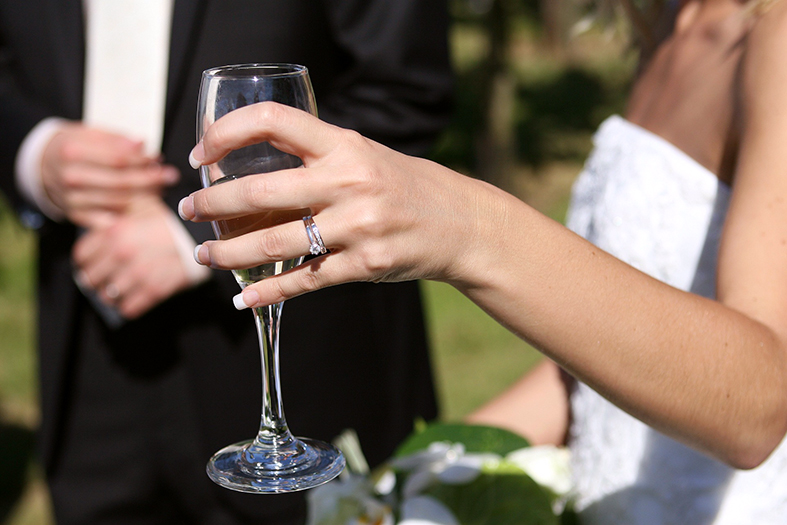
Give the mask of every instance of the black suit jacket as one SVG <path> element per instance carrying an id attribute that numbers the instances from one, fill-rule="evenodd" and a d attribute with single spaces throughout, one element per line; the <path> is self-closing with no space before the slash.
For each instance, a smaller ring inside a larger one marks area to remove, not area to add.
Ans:
<path id="1" fill-rule="evenodd" d="M 199 187 L 198 177 L 186 162 L 195 140 L 195 114 L 200 73 L 209 67 L 244 62 L 292 62 L 309 67 L 321 118 L 357 131 L 410 154 L 424 154 L 449 117 L 451 83 L 446 40 L 447 18 L 444 0 L 175 0 L 163 151 L 167 161 L 181 168 L 182 181 L 166 193 L 165 199 L 174 210 L 180 198 Z M 413 283 L 390 285 L 356 284 L 338 287 L 289 301 L 284 309 L 282 332 L 283 397 L 290 425 L 295 433 L 328 440 L 348 425 L 358 429 L 372 463 L 382 461 L 409 430 L 414 417 L 434 417 L 435 406 L 418 293 Z M 230 297 L 239 291 L 229 274 L 217 273 L 208 283 L 170 299 L 140 319 L 105 333 L 106 346 L 132 373 L 154 375 L 167 367 L 182 366 L 188 371 L 202 429 L 198 439 L 206 458 L 219 447 L 254 436 L 259 420 L 259 359 L 251 314 L 233 310 Z M 34 125 L 47 115 L 79 120 L 82 112 L 84 33 L 80 0 L 1 0 L 0 11 L 0 183 L 6 196 L 21 214 L 28 206 L 14 188 L 12 170 L 19 144 Z M 59 429 L 68 400 L 69 362 L 80 341 L 80 319 L 92 313 L 73 283 L 70 254 L 76 231 L 72 225 L 44 220 L 39 230 L 39 332 L 42 415 L 42 453 L 48 470 L 56 463 Z M 186 224 L 197 242 L 213 237 L 207 224 Z"/>

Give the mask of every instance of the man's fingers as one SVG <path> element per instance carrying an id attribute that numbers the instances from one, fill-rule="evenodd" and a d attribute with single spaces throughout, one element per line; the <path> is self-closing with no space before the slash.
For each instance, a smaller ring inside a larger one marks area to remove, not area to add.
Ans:
<path id="1" fill-rule="evenodd" d="M 76 225 L 86 229 L 102 229 L 108 227 L 117 220 L 117 212 L 108 210 L 98 209 L 90 209 L 88 210 L 78 210 L 70 212 L 68 215 L 69 220 Z"/>
<path id="2" fill-rule="evenodd" d="M 138 167 L 116 169 L 94 164 L 81 164 L 71 165 L 63 169 L 62 184 L 66 189 L 75 190 L 86 188 L 122 191 L 131 191 L 156 189 L 176 183 L 180 177 L 178 169 L 170 165 L 148 164 Z"/>
<path id="3" fill-rule="evenodd" d="M 60 155 L 64 161 L 90 163 L 119 168 L 134 166 L 142 166 L 158 161 L 158 158 L 145 154 L 144 145 L 141 141 L 131 139 L 121 135 L 98 129 L 77 125 L 64 132 L 53 140 L 59 141 Z"/>
<path id="4" fill-rule="evenodd" d="M 79 269 L 87 277 L 87 281 L 97 290 L 101 290 L 106 286 L 108 277 L 118 270 L 118 261 L 106 250 L 107 238 L 104 232 L 90 231 L 82 236 L 72 248 L 72 258 Z"/>
<path id="5" fill-rule="evenodd" d="M 120 170 L 114 170 L 96 166 L 81 165 L 83 166 L 72 166 L 64 170 L 61 180 L 61 186 L 46 188 L 47 193 L 53 202 L 63 210 L 71 221 L 78 224 L 96 226 L 101 223 L 92 224 L 79 220 L 95 213 L 118 213 L 127 209 L 130 204 L 140 198 L 161 195 L 161 187 L 179 178 L 179 172 L 171 167 L 153 166 Z"/>

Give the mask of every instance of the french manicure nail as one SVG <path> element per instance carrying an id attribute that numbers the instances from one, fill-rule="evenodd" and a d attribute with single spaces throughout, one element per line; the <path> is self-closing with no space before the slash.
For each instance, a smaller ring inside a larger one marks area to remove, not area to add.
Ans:
<path id="1" fill-rule="evenodd" d="M 196 169 L 200 167 L 204 158 L 204 148 L 201 141 L 192 149 L 189 155 L 189 163 L 192 168 Z"/>
<path id="2" fill-rule="evenodd" d="M 233 299 L 234 306 L 237 310 L 241 310 L 252 307 L 258 303 L 260 298 L 258 293 L 254 290 L 246 290 L 236 295 Z"/>
<path id="3" fill-rule="evenodd" d="M 201 265 L 204 265 L 200 258 L 199 253 L 203 245 L 201 244 L 197 244 L 199 245 L 196 245 L 193 252 L 193 256 L 196 262 Z"/>
<path id="4" fill-rule="evenodd" d="M 194 218 L 194 210 L 193 199 L 190 195 L 180 200 L 178 206 L 178 213 L 182 220 L 190 220 Z"/>
<path id="5" fill-rule="evenodd" d="M 238 310 L 242 310 L 250 307 L 249 306 L 249 305 L 245 303 L 243 296 L 243 292 L 240 293 L 233 297 L 233 303 L 236 309 Z"/>

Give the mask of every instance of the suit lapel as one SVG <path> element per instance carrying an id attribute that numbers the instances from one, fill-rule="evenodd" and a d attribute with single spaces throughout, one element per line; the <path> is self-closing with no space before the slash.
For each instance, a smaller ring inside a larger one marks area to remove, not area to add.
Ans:
<path id="1" fill-rule="evenodd" d="M 172 117 L 172 109 L 176 106 L 175 102 L 183 91 L 198 34 L 199 25 L 207 0 L 175 0 L 174 7 L 170 49 L 168 86 L 167 93 L 167 114 L 165 122 L 169 123 Z"/>
<path id="2" fill-rule="evenodd" d="M 56 58 L 55 63 L 58 69 L 56 77 L 60 83 L 60 88 L 69 118 L 81 118 L 83 89 L 84 63 L 84 24 L 82 6 L 81 1 L 67 0 L 45 0 L 44 11 L 44 16 L 48 17 L 47 31 L 50 36 L 53 53 Z"/>

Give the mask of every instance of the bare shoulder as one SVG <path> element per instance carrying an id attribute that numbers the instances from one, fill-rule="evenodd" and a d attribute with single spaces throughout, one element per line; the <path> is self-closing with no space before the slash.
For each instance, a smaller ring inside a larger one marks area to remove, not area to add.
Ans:
<path id="1" fill-rule="evenodd" d="M 785 62 L 784 59 L 787 54 L 787 0 L 772 0 L 759 3 L 763 6 L 751 14 L 753 21 L 747 44 L 747 62 L 757 66 L 762 61 L 766 61 L 762 65 L 776 66 L 775 62 Z"/>
<path id="2" fill-rule="evenodd" d="M 768 120 L 777 116 L 782 121 L 786 116 L 780 108 L 785 106 L 784 86 L 787 85 L 787 0 L 774 0 L 765 3 L 765 7 L 760 12 L 753 15 L 752 27 L 746 40 L 746 46 L 741 69 L 741 95 L 745 113 L 758 112 Z"/>

